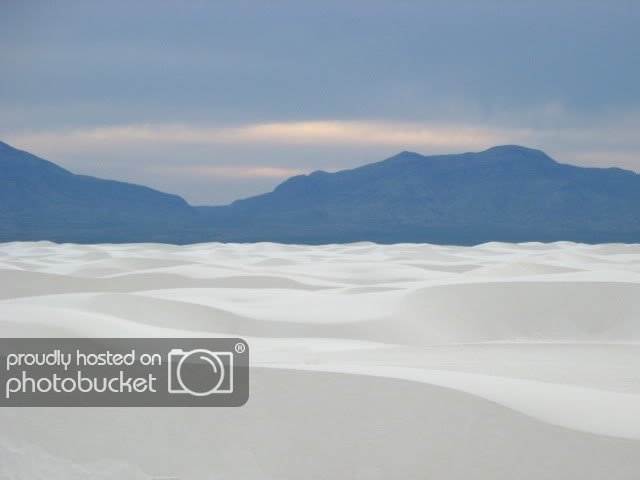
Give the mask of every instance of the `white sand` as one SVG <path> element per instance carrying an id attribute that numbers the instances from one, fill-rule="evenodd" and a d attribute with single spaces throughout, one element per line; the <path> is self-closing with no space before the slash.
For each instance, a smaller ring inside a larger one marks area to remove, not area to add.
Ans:
<path id="1" fill-rule="evenodd" d="M 252 370 L 250 403 L 239 409 L 0 409 L 0 479 L 141 479 L 145 478 L 214 479 L 631 479 L 640 478 L 640 245 L 488 244 L 471 248 L 423 245 L 382 246 L 366 243 L 309 247 L 271 244 L 170 246 L 151 244 L 82 246 L 41 243 L 0 244 L 0 336 L 244 336 L 251 346 Z"/>

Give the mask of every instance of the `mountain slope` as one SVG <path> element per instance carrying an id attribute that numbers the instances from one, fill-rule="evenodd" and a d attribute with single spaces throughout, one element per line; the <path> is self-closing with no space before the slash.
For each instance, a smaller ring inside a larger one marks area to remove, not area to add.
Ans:
<path id="1" fill-rule="evenodd" d="M 405 151 L 384 161 L 334 173 L 317 172 L 288 179 L 271 192 L 218 207 L 191 207 L 181 198 L 141 186 L 73 174 L 49 162 L 0 142 L 0 241 L 25 240 L 47 240 L 73 242 L 146 242 L 191 243 L 209 241 L 249 242 L 266 241 L 309 244 L 372 241 L 384 243 L 413 242 L 473 244 L 491 241 L 550 241 L 563 240 L 592 243 L 609 242 L 640 242 L 640 175 L 616 168 L 584 168 L 558 163 L 540 151 L 517 146 L 499 146 L 477 153 L 429 156 Z"/>
<path id="2" fill-rule="evenodd" d="M 147 187 L 74 174 L 50 162 L 0 142 L 0 241 L 40 239 L 81 242 L 103 242 L 160 240 L 179 225 L 193 222 L 197 215 L 191 207 L 180 197 L 159 192 Z"/>
<path id="3" fill-rule="evenodd" d="M 640 241 L 640 175 L 616 168 L 598 169 L 559 164 L 540 151 L 517 146 L 499 146 L 480 152 L 426 157 L 413 152 L 404 152 L 381 162 L 335 173 L 318 172 L 290 178 L 270 193 L 235 202 L 226 210 L 210 210 L 209 214 L 218 223 L 234 221 L 236 225 L 229 225 L 233 237 L 250 240 L 265 239 L 310 243 L 367 240 L 382 242 L 416 241 L 442 243 L 477 243 L 487 241 L 569 240 L 589 242 L 620 241 Z"/>

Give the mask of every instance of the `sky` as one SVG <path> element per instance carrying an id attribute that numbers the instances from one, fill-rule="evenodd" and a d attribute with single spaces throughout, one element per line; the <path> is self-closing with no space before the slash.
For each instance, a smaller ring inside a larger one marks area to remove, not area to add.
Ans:
<path id="1" fill-rule="evenodd" d="M 192 204 L 221 204 L 270 190 L 288 177 L 317 170 L 335 171 L 378 161 L 404 150 L 430 154 L 478 151 L 500 144 L 518 144 L 541 149 L 562 163 L 602 167 L 616 166 L 640 172 L 640 2 L 575 0 L 271 1 L 40 1 L 0 0 L 0 139 L 79 173 L 138 183 L 181 195 Z"/>

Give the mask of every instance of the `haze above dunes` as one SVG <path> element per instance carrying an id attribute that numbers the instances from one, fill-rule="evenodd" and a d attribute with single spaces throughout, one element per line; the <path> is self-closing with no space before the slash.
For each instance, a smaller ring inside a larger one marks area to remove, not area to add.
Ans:
<path id="1" fill-rule="evenodd" d="M 41 242 L 0 244 L 0 336 L 243 336 L 251 347 L 251 395 L 247 406 L 236 409 L 5 409 L 1 411 L 0 476 L 11 478 L 148 478 L 171 474 L 181 479 L 218 478 L 451 478 L 512 479 L 516 468 L 520 478 L 638 478 L 640 438 L 640 323 L 640 245 L 518 244 L 489 243 L 475 247 L 362 243 L 313 247 L 275 244 L 200 244 L 180 247 L 160 244 L 80 245 Z"/>

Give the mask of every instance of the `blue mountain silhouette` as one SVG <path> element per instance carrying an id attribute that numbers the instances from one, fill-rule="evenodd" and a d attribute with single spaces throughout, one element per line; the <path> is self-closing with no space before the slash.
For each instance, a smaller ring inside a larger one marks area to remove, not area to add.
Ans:
<path id="1" fill-rule="evenodd" d="M 640 175 L 617 168 L 586 168 L 558 163 L 541 151 L 512 145 L 494 147 L 478 153 L 426 156 L 411 152 L 404 152 L 380 162 L 334 173 L 320 171 L 288 179 L 271 192 L 217 207 L 192 207 L 179 197 L 140 186 L 76 175 L 42 159 L 0 143 L 0 241 L 41 239 L 82 242 L 164 241 L 174 243 L 209 241 L 277 241 L 289 243 L 330 243 L 358 241 L 470 244 L 492 241 L 525 241 L 640 242 Z"/>
<path id="2" fill-rule="evenodd" d="M 191 224 L 199 215 L 180 197 L 159 192 L 148 187 L 74 174 L 50 162 L 0 142 L 0 241 L 23 240 L 45 240 L 79 242 L 121 242 L 169 239 L 180 226 Z"/>

